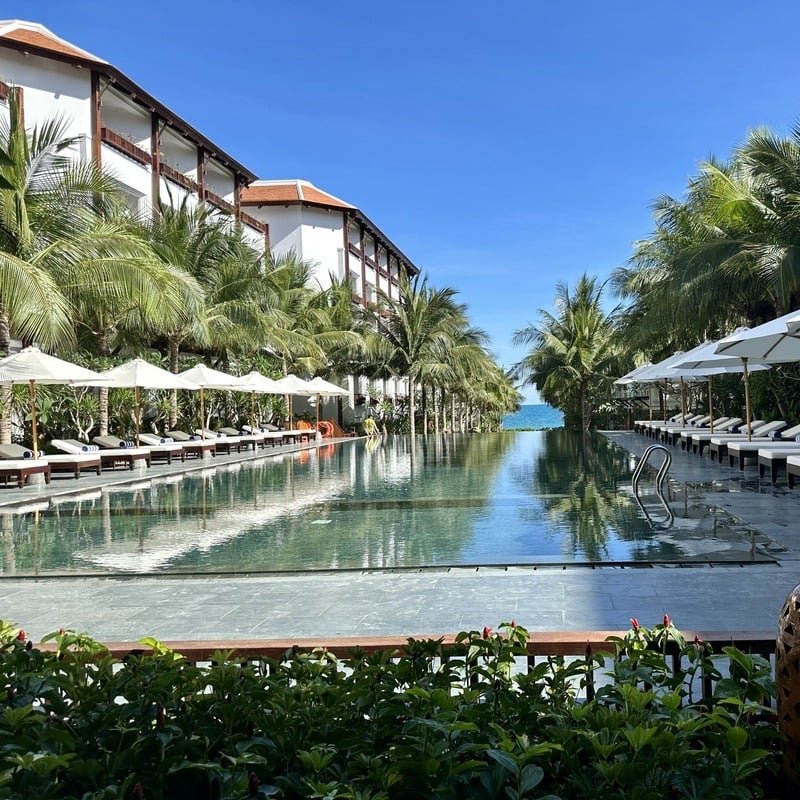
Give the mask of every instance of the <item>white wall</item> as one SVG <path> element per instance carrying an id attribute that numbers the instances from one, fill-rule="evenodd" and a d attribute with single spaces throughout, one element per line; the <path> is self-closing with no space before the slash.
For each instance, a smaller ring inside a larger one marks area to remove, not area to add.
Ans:
<path id="1" fill-rule="evenodd" d="M 311 207 L 302 207 L 301 219 L 302 253 L 304 259 L 314 263 L 313 279 L 323 290 L 331 285 L 330 278 L 331 273 L 338 278 L 343 277 L 343 220 L 341 212 Z"/>
<path id="2" fill-rule="evenodd" d="M 0 47 L 0 79 L 8 84 L 22 87 L 24 92 L 25 125 L 29 128 L 56 115 L 63 117 L 68 135 L 87 137 L 91 134 L 90 98 L 91 86 L 91 75 L 89 69 L 74 69 L 67 64 L 35 56 L 25 56 L 13 50 Z"/>
<path id="3" fill-rule="evenodd" d="M 284 254 L 293 248 L 299 257 L 303 258 L 303 245 L 301 231 L 301 209 L 297 206 L 284 207 L 280 206 L 243 206 L 244 211 L 257 219 L 267 223 L 270 227 L 270 242 L 271 248 L 276 257 Z"/>

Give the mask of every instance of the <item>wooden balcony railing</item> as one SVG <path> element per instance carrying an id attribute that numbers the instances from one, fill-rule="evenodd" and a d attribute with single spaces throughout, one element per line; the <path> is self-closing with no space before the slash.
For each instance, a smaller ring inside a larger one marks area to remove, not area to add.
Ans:
<path id="1" fill-rule="evenodd" d="M 205 193 L 205 200 L 220 210 L 232 215 L 236 214 L 234 205 L 215 193 L 206 188 Z"/>
<path id="2" fill-rule="evenodd" d="M 11 89 L 9 85 L 2 81 L 0 81 L 0 101 L 7 101 L 10 95 Z"/>
<path id="3" fill-rule="evenodd" d="M 139 163 L 148 166 L 152 164 L 152 155 L 118 133 L 106 127 L 101 127 L 101 141 L 107 144 L 124 155 Z"/>
<path id="4" fill-rule="evenodd" d="M 356 246 L 349 242 L 348 247 L 348 251 L 360 259 L 362 256 L 361 250 Z"/>
<path id="5" fill-rule="evenodd" d="M 265 235 L 268 233 L 268 224 L 259 220 L 256 218 L 244 212 L 240 212 L 240 221 L 243 223 Z"/>
<path id="6" fill-rule="evenodd" d="M 190 192 L 197 192 L 199 188 L 197 183 L 192 179 L 173 167 L 163 162 L 160 163 L 160 171 L 161 175 Z"/>

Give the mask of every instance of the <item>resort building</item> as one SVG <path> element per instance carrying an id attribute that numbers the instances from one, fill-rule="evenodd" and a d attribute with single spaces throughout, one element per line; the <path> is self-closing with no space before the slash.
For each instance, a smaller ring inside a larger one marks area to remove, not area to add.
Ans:
<path id="1" fill-rule="evenodd" d="M 60 116 L 69 135 L 75 138 L 74 156 L 83 159 L 91 158 L 115 179 L 131 210 L 146 217 L 160 201 L 177 205 L 187 197 L 190 203 L 203 202 L 239 221 L 247 241 L 258 251 L 270 247 L 277 256 L 293 248 L 300 257 L 314 264 L 313 282 L 321 288 L 330 287 L 330 276 L 349 278 L 355 301 L 365 306 L 378 302 L 380 290 L 390 298 L 399 296 L 400 273 L 414 276 L 419 270 L 360 209 L 304 180 L 258 180 L 255 174 L 109 62 L 61 38 L 39 23 L 16 20 L 0 21 L 0 116 L 8 114 L 11 95 L 16 92 L 18 109 L 27 127 Z M 364 379 L 350 378 L 350 418 L 363 416 L 364 397 L 397 397 L 409 394 L 405 381 L 386 381 L 370 384 Z"/>
<path id="2" fill-rule="evenodd" d="M 67 133 L 76 138 L 75 157 L 91 158 L 113 176 L 132 210 L 145 216 L 159 201 L 179 203 L 188 195 L 191 203 L 203 201 L 239 220 L 248 239 L 257 248 L 268 246 L 268 229 L 263 222 L 250 218 L 240 207 L 241 189 L 257 176 L 110 63 L 57 36 L 39 23 L 15 20 L 0 22 L 0 114 L 7 114 L 9 94 L 16 91 L 25 125 L 29 127 L 56 116 L 63 118 Z"/>
<path id="3" fill-rule="evenodd" d="M 358 208 L 304 180 L 257 180 L 241 191 L 240 202 L 252 216 L 268 224 L 272 252 L 277 256 L 292 250 L 301 258 L 315 265 L 312 280 L 323 289 L 330 286 L 332 278 L 349 280 L 355 302 L 365 307 L 379 303 L 380 291 L 390 299 L 399 297 L 401 273 L 412 278 L 419 271 L 394 243 Z M 370 384 L 366 379 L 350 378 L 350 388 L 356 403 L 360 397 L 374 397 L 377 390 L 383 397 L 407 396 L 407 384 L 402 381 L 384 381 Z"/>

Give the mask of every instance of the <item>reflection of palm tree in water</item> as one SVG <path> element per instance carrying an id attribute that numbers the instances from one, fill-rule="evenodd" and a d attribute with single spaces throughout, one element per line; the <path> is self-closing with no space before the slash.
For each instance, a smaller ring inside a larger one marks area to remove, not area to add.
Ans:
<path id="1" fill-rule="evenodd" d="M 532 493 L 540 498 L 548 518 L 566 531 L 569 537 L 564 543 L 565 555 L 582 556 L 591 561 L 609 560 L 608 544 L 611 537 L 627 538 L 647 530 L 632 505 L 618 490 L 619 484 L 630 477 L 630 471 L 626 454 L 602 436 L 587 436 L 562 430 L 543 432 L 541 450 L 537 458 L 533 475 Z M 527 485 L 531 474 L 526 470 L 517 475 L 517 481 Z"/>

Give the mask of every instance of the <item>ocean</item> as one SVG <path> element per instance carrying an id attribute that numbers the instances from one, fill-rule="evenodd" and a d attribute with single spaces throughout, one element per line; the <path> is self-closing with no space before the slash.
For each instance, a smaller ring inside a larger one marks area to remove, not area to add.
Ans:
<path id="1" fill-rule="evenodd" d="M 557 428 L 563 426 L 563 416 L 561 411 L 546 404 L 530 404 L 521 406 L 518 412 L 506 415 L 503 419 L 503 426 L 504 430 Z"/>

